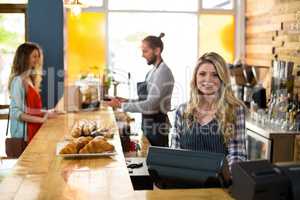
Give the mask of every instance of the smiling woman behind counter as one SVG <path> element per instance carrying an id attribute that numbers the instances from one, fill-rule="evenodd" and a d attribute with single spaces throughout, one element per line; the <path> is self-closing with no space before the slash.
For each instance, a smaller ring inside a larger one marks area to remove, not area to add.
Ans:
<path id="1" fill-rule="evenodd" d="M 187 103 L 180 105 L 176 112 L 174 128 L 171 140 L 171 148 L 188 149 L 198 151 L 204 151 L 222 153 L 226 155 L 229 166 L 236 162 L 245 161 L 247 157 L 245 146 L 245 107 L 243 103 L 235 97 L 230 85 L 229 73 L 224 59 L 215 52 L 207 53 L 200 57 L 194 71 L 191 83 L 190 99 Z"/>

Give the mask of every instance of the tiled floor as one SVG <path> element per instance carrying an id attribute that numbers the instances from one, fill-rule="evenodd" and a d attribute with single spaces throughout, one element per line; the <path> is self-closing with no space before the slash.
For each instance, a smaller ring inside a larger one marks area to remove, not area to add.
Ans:
<path id="1" fill-rule="evenodd" d="M 5 150 L 5 145 L 6 131 L 7 121 L 5 120 L 0 120 L 0 156 L 0 182 L 2 181 L 4 177 L 10 173 L 11 169 L 15 164 L 17 161 L 17 159 L 1 159 L 1 157 L 6 157 Z"/>
<path id="2" fill-rule="evenodd" d="M 2 157 L 6 156 L 5 151 L 5 145 L 6 131 L 7 121 L 5 120 L 0 120 L 0 131 L 1 129 L 0 134 L 0 157 Z"/>
<path id="3" fill-rule="evenodd" d="M 0 162 L 0 182 L 2 181 L 4 177 L 10 174 L 11 170 L 16 163 L 17 161 L 17 159 L 2 159 Z"/>
<path id="4" fill-rule="evenodd" d="M 0 164 L 0 171 L 3 170 L 11 169 L 16 163 L 17 161 L 17 159 L 1 159 Z"/>

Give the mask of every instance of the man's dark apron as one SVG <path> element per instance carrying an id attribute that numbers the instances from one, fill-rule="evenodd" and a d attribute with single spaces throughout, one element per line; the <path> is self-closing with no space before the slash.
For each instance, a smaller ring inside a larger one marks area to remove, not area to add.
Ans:
<path id="1" fill-rule="evenodd" d="M 147 138 L 152 146 L 168 146 L 168 137 L 170 125 L 168 117 L 168 115 L 164 113 L 160 112 L 156 114 L 142 114 L 142 129 L 144 134 Z M 137 90 L 138 96 L 140 101 L 146 100 L 148 95 L 147 85 L 147 81 L 143 81 L 145 82 L 141 82 L 137 83 Z M 147 73 L 146 80 L 148 75 Z"/>

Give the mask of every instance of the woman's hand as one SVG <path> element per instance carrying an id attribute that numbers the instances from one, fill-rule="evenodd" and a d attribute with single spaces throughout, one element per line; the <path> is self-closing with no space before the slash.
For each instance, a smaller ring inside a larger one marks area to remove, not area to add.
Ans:
<path id="1" fill-rule="evenodd" d="M 51 119 L 52 118 L 56 118 L 58 115 L 59 114 L 55 111 L 53 110 L 49 110 L 44 114 L 48 117 L 47 118 Z"/>
<path id="2" fill-rule="evenodd" d="M 41 122 L 42 123 L 46 122 L 48 118 L 49 119 L 55 118 L 59 115 L 53 110 L 47 110 L 44 114 L 44 115 Z"/>

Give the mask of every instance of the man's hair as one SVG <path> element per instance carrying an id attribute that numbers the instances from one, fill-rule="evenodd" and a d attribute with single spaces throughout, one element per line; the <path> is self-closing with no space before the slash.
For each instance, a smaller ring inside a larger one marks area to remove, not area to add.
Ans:
<path id="1" fill-rule="evenodd" d="M 147 42 L 149 46 L 151 49 L 160 48 L 162 53 L 164 46 L 161 38 L 165 36 L 165 34 L 164 33 L 160 33 L 160 34 L 157 38 L 157 36 L 150 35 L 144 38 L 143 41 L 143 42 Z"/>

